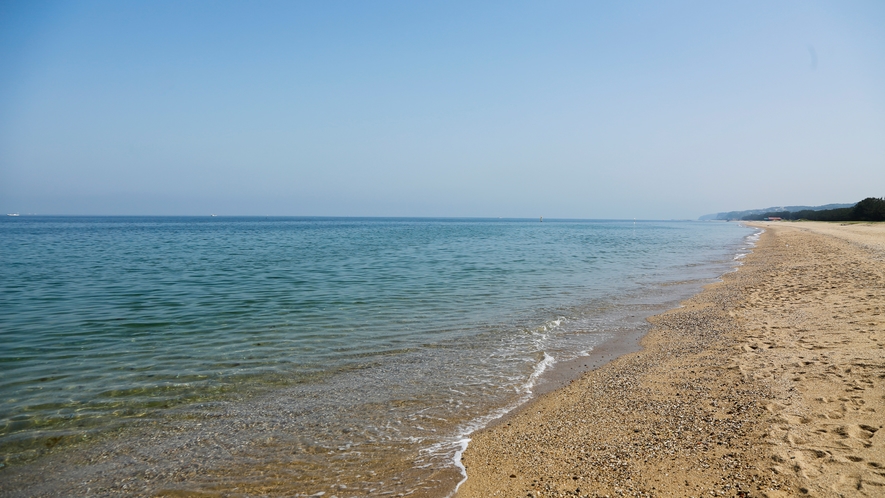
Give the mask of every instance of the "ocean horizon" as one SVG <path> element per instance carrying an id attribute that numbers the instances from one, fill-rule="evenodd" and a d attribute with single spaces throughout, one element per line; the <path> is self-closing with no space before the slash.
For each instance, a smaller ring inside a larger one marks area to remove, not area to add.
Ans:
<path id="1" fill-rule="evenodd" d="M 605 342 L 646 329 L 646 317 L 672 307 L 737 266 L 759 231 L 727 222 L 468 218 L 416 218 L 165 216 L 21 216 L 0 220 L 0 336 L 4 343 L 0 381 L 0 474 L 43 470 L 34 495 L 93 490 L 135 495 L 151 492 L 229 492 L 242 495 L 350 496 L 381 493 L 446 496 L 466 475 L 457 458 L 471 433 L 532 399 L 557 365 L 577 362 Z"/>

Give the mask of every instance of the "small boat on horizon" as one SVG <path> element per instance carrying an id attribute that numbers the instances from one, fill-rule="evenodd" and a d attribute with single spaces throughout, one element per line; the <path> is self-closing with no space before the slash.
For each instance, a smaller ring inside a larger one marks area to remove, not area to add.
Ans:
<path id="1" fill-rule="evenodd" d="M 16 217 L 20 216 L 20 214 L 18 213 L 7 213 L 7 216 Z"/>

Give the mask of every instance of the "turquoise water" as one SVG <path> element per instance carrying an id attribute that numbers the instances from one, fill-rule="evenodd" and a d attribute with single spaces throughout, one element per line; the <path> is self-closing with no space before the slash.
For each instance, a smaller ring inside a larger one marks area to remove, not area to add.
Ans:
<path id="1" fill-rule="evenodd" d="M 213 457 L 196 444 L 181 455 L 206 462 L 213 479 L 190 478 L 187 490 L 226 485 L 234 473 L 257 487 L 262 481 L 249 467 L 285 469 L 287 480 L 305 492 L 339 486 L 338 496 L 366 481 L 367 472 L 399 471 L 375 489 L 413 490 L 439 473 L 455 472 L 451 458 L 469 432 L 528 398 L 545 367 L 581 356 L 626 326 L 625 318 L 658 310 L 733 268 L 752 230 L 726 223 L 666 222 L 409 219 L 96 217 L 23 217 L 0 220 L 0 457 L 9 473 L 73 447 L 96 444 L 125 446 L 146 427 L 160 434 L 172 423 L 200 441 L 210 430 L 218 447 L 250 449 Z M 269 431 L 275 441 L 257 444 Z M 156 452 L 173 451 L 158 441 Z"/>

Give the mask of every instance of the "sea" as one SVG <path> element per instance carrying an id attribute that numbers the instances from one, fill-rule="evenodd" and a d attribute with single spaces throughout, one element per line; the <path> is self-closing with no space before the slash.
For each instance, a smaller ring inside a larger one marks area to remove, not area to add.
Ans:
<path id="1" fill-rule="evenodd" d="M 80 217 L 21 216 L 0 218 L 0 496 L 195 494 L 225 496 L 449 496 L 470 474 L 458 460 L 472 433 L 532 400 L 559 364 L 578 364 L 602 344 L 647 329 L 646 317 L 664 311 L 735 268 L 752 245 L 756 230 L 728 222 L 572 220 L 258 217 Z"/>

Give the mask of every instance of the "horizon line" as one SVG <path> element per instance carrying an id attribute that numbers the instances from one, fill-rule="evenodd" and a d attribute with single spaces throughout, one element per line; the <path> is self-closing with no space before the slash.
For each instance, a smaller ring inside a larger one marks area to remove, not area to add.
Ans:
<path id="1" fill-rule="evenodd" d="M 696 218 L 587 218 L 553 217 L 548 218 L 541 216 L 530 217 L 488 216 L 405 216 L 349 215 L 280 215 L 276 214 L 260 215 L 218 214 L 53 214 L 31 213 L 8 213 L 4 218 L 17 217 L 66 217 L 70 218 L 79 217 L 130 218 L 146 217 L 157 218 L 291 218 L 314 219 L 399 219 L 430 220 L 502 220 L 523 221 L 527 220 L 562 221 L 696 221 L 725 221 L 723 220 L 700 220 Z"/>

